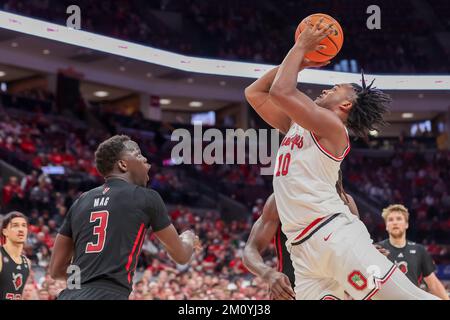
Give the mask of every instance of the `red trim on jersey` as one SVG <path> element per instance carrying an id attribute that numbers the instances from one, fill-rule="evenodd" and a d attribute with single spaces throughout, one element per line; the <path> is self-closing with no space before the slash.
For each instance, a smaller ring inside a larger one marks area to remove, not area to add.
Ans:
<path id="1" fill-rule="evenodd" d="M 322 220 L 326 217 L 320 217 L 322 218 L 318 218 L 315 220 L 304 229 L 294 240 L 295 241 L 299 239 L 303 236 L 312 228 L 316 225 Z"/>
<path id="2" fill-rule="evenodd" d="M 346 134 L 347 142 L 347 146 L 344 151 L 342 155 L 338 157 L 335 156 L 322 145 L 320 144 L 319 140 L 313 131 L 311 134 L 314 140 L 321 151 L 331 158 L 336 161 L 341 161 L 346 157 L 350 150 L 350 145 L 348 133 Z"/>
<path id="3" fill-rule="evenodd" d="M 381 285 L 385 283 L 392 275 L 395 270 L 397 269 L 396 265 L 394 265 L 383 278 L 378 280 L 379 279 L 374 280 L 380 285 L 377 285 L 377 288 L 372 291 L 369 295 L 364 298 L 363 300 L 371 300 L 372 297 L 381 289 Z"/>
<path id="4" fill-rule="evenodd" d="M 140 228 L 136 237 L 134 243 L 132 251 L 128 257 L 128 261 L 126 265 L 126 271 L 129 271 L 132 263 L 133 257 L 137 246 L 141 237 L 142 232 L 145 227 L 146 226 L 142 223 L 140 226 Z M 128 281 L 131 282 L 130 276 L 131 278 L 131 273 L 129 272 L 128 275 Z"/>
<path id="5" fill-rule="evenodd" d="M 418 279 L 418 284 L 420 285 L 423 279 L 423 275 L 422 273 Z"/>
<path id="6" fill-rule="evenodd" d="M 281 243 L 281 227 L 278 228 L 277 237 L 278 255 L 278 263 L 279 261 L 278 268 L 279 272 L 282 272 L 283 270 L 283 257 Z"/>
<path id="7" fill-rule="evenodd" d="M 135 267 L 134 265 L 133 271 L 135 271 L 137 267 L 138 261 L 141 251 L 145 238 L 146 233 L 147 229 L 144 229 L 139 246 L 139 248 L 135 258 L 136 260 Z"/>

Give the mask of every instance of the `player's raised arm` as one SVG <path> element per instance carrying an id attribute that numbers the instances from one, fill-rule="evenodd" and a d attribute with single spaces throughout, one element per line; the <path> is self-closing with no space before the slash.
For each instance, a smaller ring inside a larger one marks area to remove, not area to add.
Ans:
<path id="1" fill-rule="evenodd" d="M 285 134 L 290 129 L 291 120 L 270 98 L 269 91 L 276 75 L 279 67 L 276 67 L 268 72 L 258 79 L 245 89 L 245 95 L 248 102 L 264 121 L 273 127 Z"/>
<path id="2" fill-rule="evenodd" d="M 253 226 L 251 232 L 244 249 L 243 260 L 244 265 L 255 275 L 260 277 L 268 282 L 271 293 L 275 300 L 292 300 L 295 295 L 293 291 L 288 277 L 284 274 L 277 271 L 265 264 L 261 254 L 269 245 L 275 236 L 280 223 L 275 201 L 273 193 L 268 199 L 264 207 L 262 214 Z"/>
<path id="3" fill-rule="evenodd" d="M 315 133 L 321 137 L 325 137 L 330 139 L 334 142 L 345 144 L 346 140 L 346 136 L 344 124 L 338 116 L 333 112 L 325 108 L 320 108 L 306 95 L 297 89 L 297 77 L 300 67 L 304 64 L 305 54 L 318 48 L 320 41 L 326 37 L 331 31 L 330 26 L 322 26 L 319 21 L 313 28 L 307 27 L 300 35 L 298 39 L 285 58 L 278 71 L 269 93 L 272 101 L 295 122 L 304 128 Z"/>

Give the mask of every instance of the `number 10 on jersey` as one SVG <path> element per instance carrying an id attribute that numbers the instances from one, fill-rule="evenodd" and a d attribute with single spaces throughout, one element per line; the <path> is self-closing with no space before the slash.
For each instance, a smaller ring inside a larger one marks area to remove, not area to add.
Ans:
<path id="1" fill-rule="evenodd" d="M 279 155 L 277 163 L 277 167 L 275 173 L 276 171 L 276 176 L 286 176 L 288 173 L 290 163 L 291 159 L 291 154 L 289 153 L 285 153 L 287 154 L 283 154 Z"/>

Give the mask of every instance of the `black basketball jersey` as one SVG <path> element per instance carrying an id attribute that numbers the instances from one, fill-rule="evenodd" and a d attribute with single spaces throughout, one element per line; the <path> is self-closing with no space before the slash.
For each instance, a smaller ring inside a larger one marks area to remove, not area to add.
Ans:
<path id="1" fill-rule="evenodd" d="M 400 270 L 416 285 L 419 286 L 423 277 L 429 276 L 436 268 L 432 258 L 431 257 L 424 246 L 407 240 L 406 246 L 402 248 L 398 248 L 392 245 L 388 239 L 387 239 L 379 243 L 382 247 L 390 251 L 388 259 L 395 263 Z"/>
<path id="2" fill-rule="evenodd" d="M 277 231 L 274 241 L 277 255 L 278 263 L 278 271 L 283 273 L 288 276 L 289 279 L 293 288 L 295 287 L 295 279 L 294 268 L 288 251 L 285 244 L 287 240 L 286 235 L 281 231 L 281 224 Z"/>
<path id="3" fill-rule="evenodd" d="M 104 185 L 84 193 L 74 202 L 69 211 L 60 233 L 73 239 L 75 247 L 72 265 L 78 266 L 81 272 L 81 287 L 94 287 L 110 289 L 129 294 L 132 289 L 132 281 L 147 230 L 151 227 L 153 231 L 160 231 L 171 224 L 166 208 L 161 197 L 156 191 L 131 184 L 121 179 L 115 178 L 106 180 Z"/>
<path id="4" fill-rule="evenodd" d="M 28 262 L 24 255 L 21 256 L 22 262 L 21 264 L 16 264 L 3 247 L 0 247 L 1 256 L 2 262 L 2 268 L 0 272 L 0 300 L 21 300 L 23 291 L 30 272 Z"/>

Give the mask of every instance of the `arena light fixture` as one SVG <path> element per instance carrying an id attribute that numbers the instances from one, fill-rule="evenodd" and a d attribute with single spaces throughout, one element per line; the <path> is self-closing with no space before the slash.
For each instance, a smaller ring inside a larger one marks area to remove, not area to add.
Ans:
<path id="1" fill-rule="evenodd" d="M 380 133 L 376 130 L 370 130 L 369 133 L 370 136 L 377 137 L 379 134 Z"/>
<path id="2" fill-rule="evenodd" d="M 12 42 L 11 45 L 11 47 L 16 48 L 20 45 L 16 42 Z"/>
<path id="3" fill-rule="evenodd" d="M 412 113 L 402 113 L 402 118 L 405 119 L 410 119 L 414 117 L 414 114 Z"/>
<path id="4" fill-rule="evenodd" d="M 189 104 L 189 106 L 194 108 L 198 108 L 203 106 L 203 103 L 199 101 L 191 101 Z"/>
<path id="5" fill-rule="evenodd" d="M 0 77 L 4 77 L 6 74 L 6 72 L 2 71 L 0 71 Z"/>
<path id="6" fill-rule="evenodd" d="M 161 106 L 162 105 L 167 105 L 171 104 L 171 100 L 169 99 L 163 99 L 165 98 L 159 100 Z"/>
<path id="7" fill-rule="evenodd" d="M 6 29 L 35 36 L 111 54 L 192 73 L 198 73 L 222 76 L 227 76 L 256 79 L 275 66 L 271 65 L 214 59 L 199 58 L 175 53 L 138 44 L 67 27 L 2 11 L 0 11 L 0 27 Z M 388 90 L 450 90 L 450 75 L 377 75 L 365 74 L 366 81 L 369 82 L 376 78 L 375 85 L 378 89 Z M 361 74 L 322 70 L 307 69 L 302 72 L 298 80 L 304 83 L 331 86 L 337 83 L 361 83 Z"/>
<path id="8" fill-rule="evenodd" d="M 94 91 L 94 96 L 101 98 L 103 98 L 109 96 L 109 92 L 105 91 L 96 91 L 95 93 Z"/>
<path id="9" fill-rule="evenodd" d="M 46 49 L 44 49 L 43 52 L 44 55 L 49 55 L 50 54 L 50 50 Z"/>

